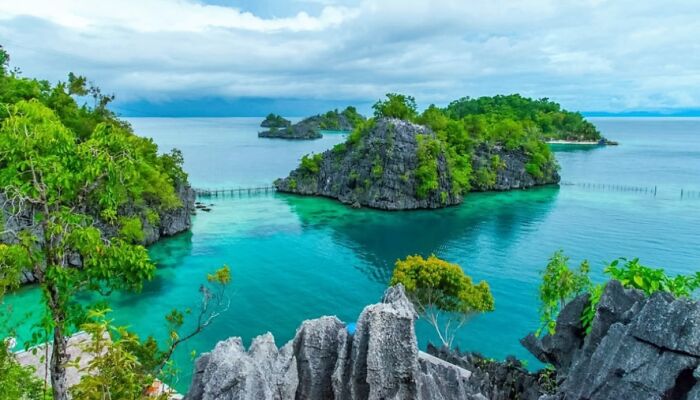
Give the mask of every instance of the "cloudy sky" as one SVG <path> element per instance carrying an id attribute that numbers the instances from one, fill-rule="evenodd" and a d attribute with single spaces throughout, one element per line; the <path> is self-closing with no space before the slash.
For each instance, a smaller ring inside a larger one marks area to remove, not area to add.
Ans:
<path id="1" fill-rule="evenodd" d="M 116 108 L 126 115 L 264 115 L 268 110 L 296 116 L 350 103 L 365 108 L 388 91 L 413 94 L 421 105 L 446 103 L 459 97 L 514 93 L 555 99 L 571 109 L 586 111 L 673 110 L 700 109 L 700 1 L 590 0 L 573 1 L 559 0 L 337 0 L 126 0 L 114 1 L 78 0 L 0 0 L 0 43 L 11 53 L 12 63 L 28 75 L 60 81 L 70 71 L 86 75 L 106 91 L 117 94 Z"/>

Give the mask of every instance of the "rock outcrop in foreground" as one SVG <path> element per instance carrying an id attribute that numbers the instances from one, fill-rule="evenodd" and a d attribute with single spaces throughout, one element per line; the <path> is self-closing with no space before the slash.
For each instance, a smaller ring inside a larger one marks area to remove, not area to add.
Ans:
<path id="1" fill-rule="evenodd" d="M 421 196 L 419 175 L 421 143 L 435 142 L 435 134 L 427 127 L 398 119 L 380 118 L 376 123 L 353 142 L 352 136 L 348 142 L 322 154 L 314 171 L 303 165 L 291 172 L 287 178 L 276 180 L 275 185 L 280 192 L 330 197 L 357 207 L 362 206 L 387 210 L 431 209 L 460 204 L 463 200 L 462 194 L 455 187 L 444 148 L 435 157 L 435 164 L 432 168 L 437 170 L 436 187 Z M 474 174 L 491 175 L 491 178 L 474 179 L 471 185 L 471 191 L 523 189 L 535 186 L 560 182 L 556 163 L 546 165 L 543 176 L 538 178 L 528 172 L 527 165 L 531 160 L 523 149 L 508 150 L 501 146 L 490 146 L 482 143 L 475 149 L 471 159 L 471 168 Z"/>
<path id="2" fill-rule="evenodd" d="M 359 317 L 354 334 L 349 333 L 346 325 L 335 317 L 324 317 L 303 322 L 294 339 L 278 350 L 270 333 L 257 337 L 246 352 L 240 338 L 232 338 L 219 343 L 212 352 L 204 354 L 197 360 L 192 384 L 186 400 L 240 399 L 252 400 L 273 399 L 279 400 L 296 399 L 481 399 L 485 397 L 469 393 L 470 371 L 418 351 L 414 327 L 415 311 L 401 286 L 388 289 L 381 303 L 366 307 Z"/>
<path id="3" fill-rule="evenodd" d="M 389 400 L 506 399 L 534 400 L 661 399 L 700 400 L 700 303 L 679 299 L 660 293 L 647 298 L 640 291 L 624 289 L 614 280 L 607 285 L 597 309 L 592 332 L 585 337 L 580 321 L 581 313 L 589 299 L 583 295 L 567 305 L 557 321 L 557 333 L 540 340 L 530 335 L 522 343 L 541 360 L 556 367 L 556 378 L 542 371 L 537 374 L 528 373 L 517 360 L 510 358 L 503 363 L 486 360 L 478 356 L 429 347 L 427 354 L 418 350 L 414 327 L 416 315 L 401 286 L 388 289 L 381 303 L 366 307 L 360 316 L 354 334 L 334 316 L 304 321 L 293 340 L 278 349 L 271 334 L 256 337 L 247 352 L 239 337 L 219 342 L 212 352 L 203 354 L 197 361 L 191 387 L 186 400 L 238 399 L 242 400 L 283 399 Z"/>
<path id="4" fill-rule="evenodd" d="M 659 292 L 649 297 L 637 290 L 623 288 L 619 282 L 611 281 L 606 287 L 598 305 L 590 334 L 585 335 L 580 320 L 581 313 L 588 302 L 588 296 L 584 295 L 569 303 L 562 311 L 557 321 L 556 334 L 539 340 L 531 335 L 522 340 L 523 345 L 544 362 L 556 366 L 559 389 L 555 395 L 545 398 L 549 400 L 568 400 L 627 399 L 644 400 L 661 399 L 700 400 L 700 302 L 673 298 L 670 294 Z"/>

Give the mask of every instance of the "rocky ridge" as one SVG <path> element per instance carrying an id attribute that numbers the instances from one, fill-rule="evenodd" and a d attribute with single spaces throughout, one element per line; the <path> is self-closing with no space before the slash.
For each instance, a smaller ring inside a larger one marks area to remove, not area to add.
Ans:
<path id="1" fill-rule="evenodd" d="M 565 306 L 557 319 L 556 334 L 539 339 L 532 334 L 522 340 L 522 344 L 540 360 L 551 364 L 557 369 L 558 392 L 546 400 L 655 399 L 700 400 L 700 302 L 675 298 L 666 292 L 658 292 L 647 298 L 640 290 L 623 288 L 619 282 L 611 281 L 606 286 L 599 302 L 590 333 L 586 336 L 581 321 L 581 313 L 588 303 L 588 295 L 580 296 Z"/>
<path id="2" fill-rule="evenodd" d="M 336 317 L 325 317 L 304 322 L 290 342 L 278 349 L 270 333 L 255 338 L 247 352 L 240 338 L 232 338 L 218 343 L 214 349 L 197 360 L 191 388 L 185 399 L 194 400 L 235 399 L 248 400 L 277 399 L 337 399 L 341 400 L 390 399 L 445 400 L 449 399 L 594 400 L 599 399 L 700 400 L 700 303 L 658 293 L 646 298 L 641 291 L 624 289 L 617 281 L 611 281 L 606 287 L 597 308 L 592 332 L 586 336 L 580 321 L 583 308 L 589 303 L 587 294 L 575 299 L 562 310 L 557 322 L 557 334 L 539 339 L 531 335 L 521 341 L 539 359 L 556 367 L 556 379 L 544 371 L 532 375 L 513 357 L 502 363 L 485 360 L 480 356 L 430 347 L 427 354 L 418 350 L 414 327 L 415 313 L 401 286 L 388 289 L 381 303 L 367 306 L 360 315 L 354 333 Z"/>
<path id="3" fill-rule="evenodd" d="M 352 135 L 349 141 L 321 154 L 316 171 L 311 171 L 302 165 L 285 178 L 274 181 L 278 191 L 298 194 L 330 197 L 355 207 L 364 206 L 386 210 L 431 209 L 460 204 L 463 200 L 463 195 L 454 189 L 447 158 L 443 150 L 436 156 L 437 187 L 425 196 L 417 195 L 419 183 L 416 174 L 419 167 L 419 140 L 428 141 L 435 139 L 435 134 L 427 127 L 398 119 L 379 118 L 373 126 L 353 142 Z M 472 170 L 477 171 L 492 164 L 494 159 L 500 160 L 499 166 L 495 168 L 493 185 L 485 186 L 477 182 L 472 184 L 472 191 L 522 189 L 534 186 L 560 182 L 555 164 L 548 165 L 544 177 L 537 178 L 528 173 L 526 166 L 530 159 L 523 149 L 509 150 L 501 146 L 481 145 L 477 146 L 472 157 Z"/>

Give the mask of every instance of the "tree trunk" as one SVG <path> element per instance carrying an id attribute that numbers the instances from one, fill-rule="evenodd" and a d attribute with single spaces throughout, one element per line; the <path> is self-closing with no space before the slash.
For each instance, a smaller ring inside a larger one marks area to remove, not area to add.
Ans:
<path id="1" fill-rule="evenodd" d="M 60 327 L 56 326 L 54 329 L 53 345 L 51 359 L 50 363 L 51 381 L 53 396 L 53 400 L 68 400 L 67 392 L 68 390 L 66 380 L 66 364 L 68 360 L 67 347 L 67 339 L 64 335 Z"/>

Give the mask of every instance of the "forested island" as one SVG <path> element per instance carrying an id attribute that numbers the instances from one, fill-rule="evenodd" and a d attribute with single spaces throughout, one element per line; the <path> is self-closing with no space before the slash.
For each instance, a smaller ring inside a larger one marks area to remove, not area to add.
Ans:
<path id="1" fill-rule="evenodd" d="M 290 125 L 288 120 L 273 114 L 268 115 L 261 125 L 261 127 L 270 127 L 267 131 L 259 132 L 258 136 L 265 138 L 275 138 L 300 140 L 317 139 L 322 137 L 321 130 L 334 131 L 351 131 L 366 119 L 358 113 L 355 107 L 349 106 L 342 111 L 333 110 L 317 115 L 306 118 L 295 124 Z"/>
<path id="2" fill-rule="evenodd" d="M 391 210 L 444 207 L 461 203 L 466 192 L 478 191 L 520 189 L 559 182 L 558 167 L 553 154 L 545 142 L 544 128 L 550 135 L 558 131 L 554 127 L 575 126 L 591 135 L 599 135 L 591 124 L 585 121 L 552 124 L 536 123 L 521 110 L 518 114 L 506 99 L 522 99 L 518 96 L 498 97 L 491 112 L 483 112 L 485 99 L 473 100 L 463 99 L 452 103 L 446 108 L 431 106 L 419 114 L 414 98 L 398 94 L 388 94 L 386 100 L 374 104 L 374 117 L 359 125 L 349 136 L 347 141 L 321 154 L 303 156 L 299 167 L 288 176 L 275 182 L 277 189 L 283 192 L 331 197 L 356 207 L 363 206 Z M 547 102 L 527 100 L 521 108 L 534 110 L 551 103 Z M 543 122 L 545 113 L 533 113 Z"/>

